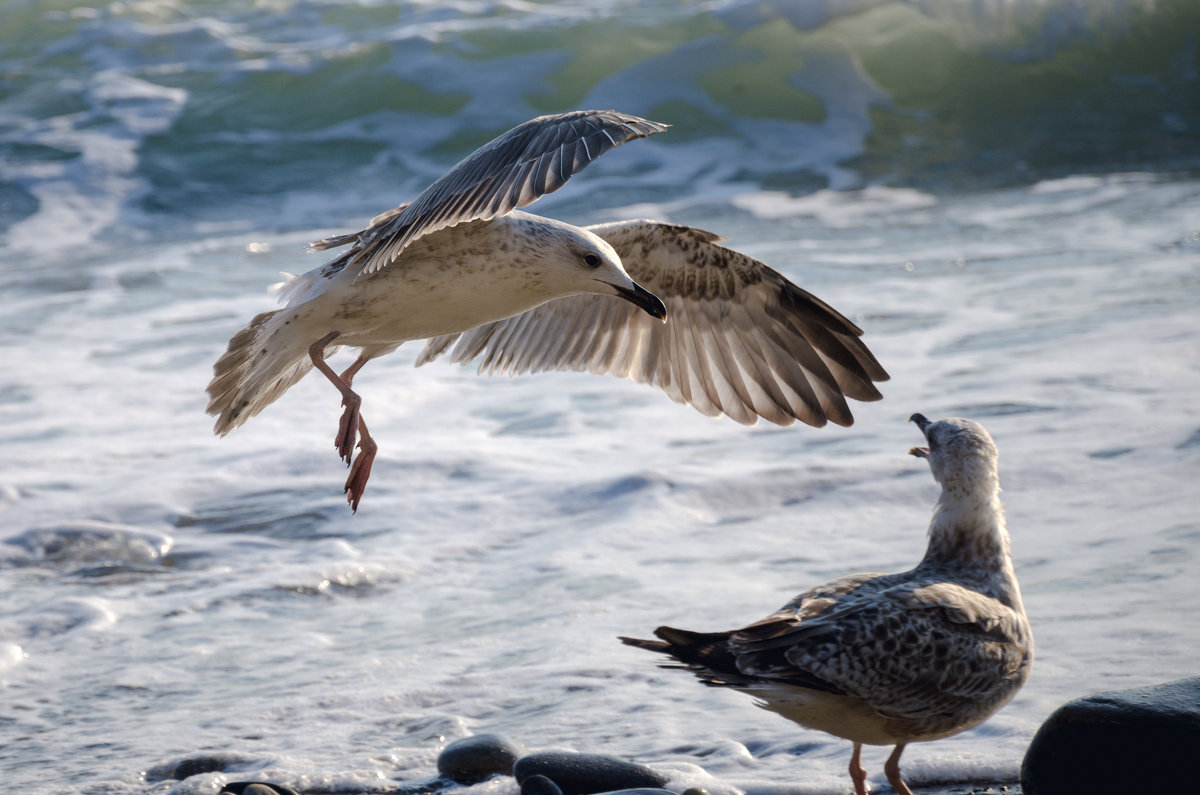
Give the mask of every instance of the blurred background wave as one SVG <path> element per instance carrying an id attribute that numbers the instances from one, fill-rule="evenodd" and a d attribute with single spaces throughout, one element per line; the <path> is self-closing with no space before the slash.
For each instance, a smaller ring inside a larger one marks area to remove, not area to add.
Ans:
<path id="1" fill-rule="evenodd" d="M 350 216 L 372 214 L 411 195 L 469 150 L 532 115 L 588 107 L 614 107 L 676 125 L 621 164 L 600 163 L 596 171 L 620 172 L 620 190 L 633 199 L 685 192 L 721 194 L 732 183 L 750 183 L 795 194 L 883 183 L 943 192 L 1016 185 L 1066 175 L 1120 171 L 1194 172 L 1200 162 L 1200 5 L 1189 0 L 981 0 L 758 2 L 346 2 L 342 0 L 253 0 L 88 2 L 9 0 L 0 10 L 0 239 L 16 250 L 58 250 L 82 243 L 194 234 L 198 223 L 262 222 L 283 229 L 328 224 L 331 206 Z"/>

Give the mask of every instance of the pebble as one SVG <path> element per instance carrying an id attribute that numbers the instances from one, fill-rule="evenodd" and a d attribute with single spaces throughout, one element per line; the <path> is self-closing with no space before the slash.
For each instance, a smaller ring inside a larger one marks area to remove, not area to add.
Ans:
<path id="1" fill-rule="evenodd" d="M 566 795 L 589 795 L 626 790 L 658 789 L 668 781 L 667 777 L 644 766 L 605 755 L 546 751 L 527 755 L 518 759 L 513 767 L 513 773 L 520 784 L 533 775 L 542 775 L 549 779 Z"/>
<path id="2" fill-rule="evenodd" d="M 1200 748 L 1200 677 L 1143 688 L 1099 693 L 1068 702 L 1051 715 L 1038 731 L 1026 753 L 1021 771 L 1021 784 L 1024 795 L 1128 795 L 1132 793 L 1177 792 L 1195 785 L 1194 776 L 1187 768 Z"/>
<path id="3" fill-rule="evenodd" d="M 498 774 L 511 775 L 516 761 L 523 751 L 518 747 L 495 734 L 482 734 L 456 740 L 445 747 L 437 758 L 437 768 L 440 775 L 457 783 L 467 785 L 478 783 Z"/>
<path id="4" fill-rule="evenodd" d="M 520 788 L 521 795 L 563 795 L 558 786 L 550 779 L 543 775 L 537 774 L 527 776 L 521 783 Z"/>
<path id="5" fill-rule="evenodd" d="M 213 772 L 222 772 L 231 763 L 229 758 L 217 756 L 198 755 L 183 759 L 175 767 L 173 773 L 174 778 L 181 781 L 192 776 Z"/>
<path id="6" fill-rule="evenodd" d="M 230 782 L 222 788 L 220 795 L 277 795 L 300 795 L 297 791 L 287 786 L 262 782 Z"/>

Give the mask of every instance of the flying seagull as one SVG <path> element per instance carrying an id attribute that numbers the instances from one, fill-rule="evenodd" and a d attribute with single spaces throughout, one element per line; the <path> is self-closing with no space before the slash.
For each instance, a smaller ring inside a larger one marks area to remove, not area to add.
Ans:
<path id="1" fill-rule="evenodd" d="M 1034 643 L 1010 557 L 1010 544 L 999 494 L 996 446 L 984 427 L 964 418 L 931 422 L 918 413 L 910 418 L 924 433 L 928 446 L 912 448 L 910 454 L 927 459 L 942 492 L 933 512 L 926 555 L 915 568 L 899 574 L 857 574 L 839 578 L 797 596 L 777 612 L 739 630 L 704 633 L 659 626 L 654 634 L 661 640 L 620 639 L 627 644 L 669 655 L 676 661 L 663 666 L 688 668 L 706 684 L 731 687 L 754 696 L 760 705 L 795 722 L 853 741 L 849 770 L 857 795 L 867 795 L 866 772 L 861 763 L 862 744 L 895 746 L 884 767 L 888 782 L 899 795 L 912 795 L 900 774 L 899 759 L 907 743 L 943 738 L 978 725 L 1007 703 L 1030 676 Z"/>
<path id="2" fill-rule="evenodd" d="M 411 340 L 428 339 L 418 365 L 451 350 L 451 360 L 464 363 L 482 356 L 480 371 L 499 373 L 570 369 L 612 374 L 648 383 L 708 415 L 725 414 L 746 425 L 762 417 L 776 423 L 852 424 L 846 397 L 866 401 L 882 397 L 873 383 L 889 377 L 860 339 L 863 331 L 832 308 L 760 262 L 718 245 L 719 236 L 691 228 L 642 220 L 580 227 L 517 210 L 559 187 L 598 156 L 626 142 L 662 132 L 669 126 L 607 109 L 542 116 L 516 126 L 462 160 L 410 202 L 375 218 L 365 230 L 311 243 L 317 251 L 349 246 L 337 259 L 287 281 L 279 291 L 284 308 L 260 314 L 232 338 L 214 368 L 207 413 L 217 416 L 214 432 L 225 436 L 274 401 L 314 367 L 340 392 L 344 408 L 334 444 L 351 469 L 344 488 L 352 510 L 357 510 L 378 448 L 360 413 L 361 399 L 351 385 L 361 366 Z M 359 349 L 358 357 L 339 375 L 324 360 L 341 346 Z"/>

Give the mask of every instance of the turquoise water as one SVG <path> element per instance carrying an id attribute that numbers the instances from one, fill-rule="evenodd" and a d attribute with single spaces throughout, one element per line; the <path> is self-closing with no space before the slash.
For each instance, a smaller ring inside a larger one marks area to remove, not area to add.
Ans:
<path id="1" fill-rule="evenodd" d="M 761 617 L 807 586 L 853 570 L 899 570 L 917 561 L 936 489 L 924 463 L 904 454 L 918 440 L 908 414 L 972 416 L 996 436 L 1015 559 L 1038 644 L 1033 678 L 1013 703 L 977 730 L 905 751 L 905 773 L 915 785 L 1014 781 L 1024 748 L 1045 715 L 1077 694 L 1195 675 L 1200 427 L 1196 302 L 1200 271 L 1198 12 L 1194 3 L 625 3 L 149 2 L 7 2 L 0 10 L 0 636 L 0 771 L 24 792 L 215 792 L 221 774 L 163 781 L 162 770 L 193 752 L 227 757 L 231 779 L 268 778 L 303 789 L 361 793 L 428 778 L 446 741 L 490 730 L 532 747 L 567 747 L 634 757 L 717 794 L 845 792 L 849 744 L 787 724 L 738 694 L 707 689 L 614 640 L 664 623 L 715 630 Z M 610 153 L 534 210 L 579 223 L 646 216 L 712 229 L 854 318 L 889 373 L 884 402 L 856 406 L 853 428 L 750 427 L 705 418 L 638 384 L 571 373 L 491 380 L 439 363 L 414 371 L 415 346 L 372 364 L 358 379 L 382 453 L 359 515 L 346 511 L 331 436 L 340 407 L 328 387 L 309 378 L 231 437 L 213 438 L 203 389 L 228 337 L 271 302 L 266 285 L 318 263 L 303 243 L 349 229 L 414 194 L 472 147 L 539 112 L 607 106 L 674 124 L 669 132 Z M 884 750 L 868 748 L 866 763 L 879 786 Z M 481 793 L 515 793 L 511 779 L 474 786 Z"/>

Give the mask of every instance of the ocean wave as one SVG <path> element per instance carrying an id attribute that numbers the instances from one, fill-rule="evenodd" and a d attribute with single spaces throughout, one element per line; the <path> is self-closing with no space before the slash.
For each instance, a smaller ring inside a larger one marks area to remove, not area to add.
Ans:
<path id="1" fill-rule="evenodd" d="M 1036 0 L 960 3 L 949 0 L 641 3 L 595 0 L 549 4 L 437 3 L 215 0 L 201 5 L 147 0 L 116 4 L 13 3 L 0 10 L 0 87 L 0 234 L 12 251 L 68 252 L 84 245 L 193 234 L 197 224 L 240 219 L 249 227 L 300 228 L 330 224 L 327 207 L 355 220 L 412 195 L 470 149 L 530 116 L 586 106 L 613 107 L 675 124 L 670 133 L 598 165 L 585 181 L 606 198 L 605 184 L 619 180 L 623 204 L 647 200 L 667 189 L 678 195 L 725 195 L 730 185 L 747 183 L 792 195 L 880 184 L 940 191 L 1032 183 L 1046 178 L 1117 171 L 1194 171 L 1200 163 L 1198 5 L 1184 0 Z"/>

